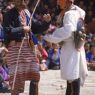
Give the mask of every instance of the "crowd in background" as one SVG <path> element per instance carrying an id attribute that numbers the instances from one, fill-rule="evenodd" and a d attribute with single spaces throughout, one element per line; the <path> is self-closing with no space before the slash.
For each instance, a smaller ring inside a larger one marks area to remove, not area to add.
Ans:
<path id="1" fill-rule="evenodd" d="M 80 7 L 86 11 L 85 26 L 85 30 L 87 35 L 86 39 L 85 48 L 86 54 L 86 58 L 88 62 L 89 63 L 95 63 L 95 0 L 76 0 L 76 2 L 75 3 Z M 94 68 L 94 64 L 92 65 L 93 64 L 89 64 L 89 65 L 91 69 L 92 68 L 95 70 Z"/>
<path id="2" fill-rule="evenodd" d="M 89 66 L 90 66 L 89 63 L 92 64 L 90 63 L 95 63 L 95 0 L 76 0 L 75 3 L 76 4 L 80 7 L 86 11 L 85 26 L 85 30 L 87 35 L 86 40 L 85 46 L 86 56 L 87 61 Z M 44 41 L 43 38 L 43 36 L 44 34 L 39 33 L 41 34 L 37 35 L 36 35 L 39 41 L 39 46 L 38 44 L 39 52 L 39 61 L 41 69 L 41 70 L 56 69 L 60 69 L 60 56 L 61 44 L 65 44 L 64 43 L 56 44 L 49 43 Z M 58 19 L 59 15 L 62 10 L 61 9 L 57 4 L 55 1 L 56 0 L 42 0 L 40 4 L 36 11 L 36 17 L 40 20 L 42 20 L 42 18 L 41 18 L 44 13 L 49 13 L 51 15 L 52 19 L 49 29 L 47 31 L 51 33 L 55 30 L 56 27 L 60 27 L 60 24 L 61 22 L 58 23 Z M 12 0 L 0 0 L 0 34 L 1 32 L 3 27 L 2 26 L 2 14 L 6 13 L 7 10 L 8 12 L 11 8 L 15 7 L 14 6 L 11 1 Z M 0 60 L 1 64 L 0 62 L 0 79 L 1 85 L 0 83 L 0 87 L 1 89 L 3 85 L 1 84 L 5 81 L 8 80 L 9 75 L 8 77 L 7 75 L 7 79 L 1 79 L 2 78 L 2 74 L 1 70 L 2 68 L 4 72 L 8 75 L 8 69 L 6 69 L 7 67 L 5 63 Z M 30 11 L 32 11 L 31 6 L 31 1 L 29 5 Z M 3 40 L 2 37 L 0 37 L 0 44 Z M 1 44 L 0 48 L 1 50 L 3 46 Z M 41 33 L 41 30 L 40 31 Z"/>

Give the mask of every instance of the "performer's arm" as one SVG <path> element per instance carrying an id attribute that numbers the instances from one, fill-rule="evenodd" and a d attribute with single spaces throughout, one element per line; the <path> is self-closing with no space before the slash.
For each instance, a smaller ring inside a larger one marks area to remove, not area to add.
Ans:
<path id="1" fill-rule="evenodd" d="M 65 39 L 69 38 L 72 34 L 72 32 L 76 30 L 76 28 L 73 21 L 74 21 L 75 17 L 74 19 L 74 15 L 67 13 L 66 15 L 65 13 L 64 20 L 64 26 L 55 30 L 52 35 L 48 35 L 44 36 L 44 39 L 47 41 L 54 43 L 58 43 L 65 40 Z"/>
<path id="2" fill-rule="evenodd" d="M 14 23 L 12 19 L 11 20 L 11 16 L 10 12 L 8 12 L 4 14 L 4 18 L 3 23 L 4 31 L 8 33 L 15 32 L 19 32 L 23 31 L 23 27 L 22 26 L 18 27 L 13 27 L 12 23 Z"/>
<path id="3" fill-rule="evenodd" d="M 35 34 L 40 34 L 47 30 L 49 27 L 51 19 L 51 16 L 49 15 L 44 15 L 42 19 L 43 19 L 43 21 L 36 19 L 38 18 L 33 18 L 32 21 L 32 32 Z"/>
<path id="4" fill-rule="evenodd" d="M 10 12 L 7 12 L 4 16 L 3 24 L 4 30 L 5 32 L 9 33 L 22 32 L 29 32 L 30 31 L 30 27 L 28 26 L 24 26 L 17 24 L 20 26 L 15 27 L 17 26 L 14 26 L 15 23 L 14 22 L 11 17 L 11 16 Z M 13 25 L 13 23 L 14 23 L 14 24 Z"/>

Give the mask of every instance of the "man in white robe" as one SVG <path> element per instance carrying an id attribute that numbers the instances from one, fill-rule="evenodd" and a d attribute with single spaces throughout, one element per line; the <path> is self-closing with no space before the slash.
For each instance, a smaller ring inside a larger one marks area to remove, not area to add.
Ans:
<path id="1" fill-rule="evenodd" d="M 80 8 L 77 6 L 73 4 L 74 0 L 66 0 L 65 5 L 65 6 L 67 10 L 64 15 L 63 22 L 63 27 L 57 29 L 52 33 L 54 34 L 46 34 L 44 37 L 45 40 L 52 43 L 58 43 L 62 41 L 64 41 L 64 43 L 61 49 L 61 55 L 60 60 L 61 68 L 60 66 L 61 70 L 61 75 L 62 79 L 63 79 L 67 80 L 67 84 L 66 95 L 79 95 L 80 91 L 80 85 L 83 86 L 85 79 L 88 74 L 87 66 L 85 56 L 85 52 L 84 47 L 85 46 L 81 47 L 80 51 L 77 51 L 76 47 L 75 49 L 74 41 L 73 32 L 77 30 L 77 25 L 79 18 L 80 18 L 84 19 L 85 17 L 85 11 Z"/>

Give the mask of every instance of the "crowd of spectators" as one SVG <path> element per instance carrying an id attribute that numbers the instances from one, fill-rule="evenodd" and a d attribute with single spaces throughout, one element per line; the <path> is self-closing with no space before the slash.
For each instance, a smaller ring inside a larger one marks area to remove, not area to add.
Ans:
<path id="1" fill-rule="evenodd" d="M 85 48 L 86 54 L 86 58 L 88 63 L 88 67 L 91 69 L 95 70 L 95 0 L 75 0 L 75 4 L 77 5 L 86 11 L 85 24 L 85 30 L 87 35 L 86 39 Z"/>
<path id="2" fill-rule="evenodd" d="M 84 22 L 88 23 L 91 22 L 93 17 L 95 17 L 95 0 L 75 0 L 75 4 L 76 4 L 80 7 L 86 11 L 86 21 Z"/>
<path id="3" fill-rule="evenodd" d="M 75 4 L 76 4 L 86 11 L 85 26 L 85 30 L 87 35 L 86 40 L 85 48 L 86 54 L 86 58 L 88 63 L 95 63 L 95 0 L 75 0 Z M 40 59 L 39 62 L 41 65 L 41 70 L 56 69 L 60 69 L 60 59 L 59 61 L 60 55 L 60 50 L 61 46 L 58 44 L 54 44 L 46 42 L 43 40 L 43 36 L 44 35 L 41 34 L 37 35 L 39 41 L 39 45 L 38 47 L 40 51 L 39 58 Z M 44 13 L 49 13 L 51 15 L 52 19 L 50 27 L 48 31 L 51 32 L 53 32 L 56 27 L 58 27 L 57 19 L 61 11 L 60 7 L 57 4 L 55 0 L 42 0 L 40 4 L 36 11 L 36 17 L 40 20 L 42 20 L 42 18 L 41 18 Z M 0 10 L 1 8 L 0 12 L 4 14 L 5 12 L 9 10 L 13 7 L 14 7 L 14 6 L 11 1 L 12 0 L 8 0 L 8 3 L 7 0 L 0 0 Z M 30 4 L 29 5 L 30 11 L 32 11 L 31 4 L 31 0 L 30 0 Z M 93 65 L 89 65 L 89 64 L 87 65 L 91 67 Z M 41 30 L 40 31 L 41 33 Z M 43 64 L 45 65 L 42 65 Z"/>

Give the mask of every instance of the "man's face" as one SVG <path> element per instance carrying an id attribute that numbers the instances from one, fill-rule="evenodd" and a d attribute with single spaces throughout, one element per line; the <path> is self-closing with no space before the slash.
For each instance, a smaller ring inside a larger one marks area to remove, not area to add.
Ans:
<path id="1" fill-rule="evenodd" d="M 64 9 L 65 5 L 65 1 L 67 0 L 57 0 L 57 4 L 59 5 L 61 9 Z"/>
<path id="2" fill-rule="evenodd" d="M 70 0 L 66 0 L 65 5 L 66 10 L 67 10 L 71 7 L 72 3 Z"/>
<path id="3" fill-rule="evenodd" d="M 70 0 L 57 0 L 57 4 L 59 5 L 61 9 L 66 9 L 67 11 L 68 7 L 69 9 L 72 3 Z"/>
<path id="4" fill-rule="evenodd" d="M 21 8 L 22 9 L 26 8 L 27 4 L 28 6 L 29 0 L 15 0 L 15 6 L 20 9 Z"/>

